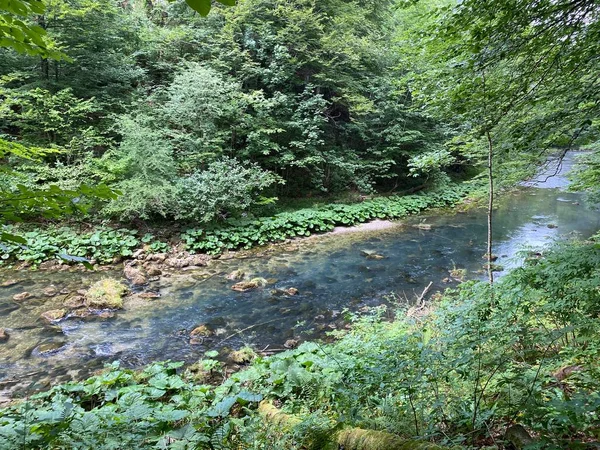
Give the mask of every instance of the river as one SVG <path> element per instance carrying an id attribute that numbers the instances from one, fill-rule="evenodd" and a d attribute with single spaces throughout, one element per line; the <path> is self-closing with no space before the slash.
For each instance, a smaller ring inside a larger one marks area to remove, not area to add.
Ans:
<path id="1" fill-rule="evenodd" d="M 463 213 L 422 215 L 381 230 L 322 235 L 298 242 L 274 247 L 247 257 L 212 261 L 208 268 L 162 279 L 153 286 L 162 293 L 159 299 L 129 302 L 112 317 L 68 318 L 53 326 L 45 325 L 39 316 L 42 312 L 62 306 L 65 295 L 48 297 L 41 294 L 22 302 L 13 301 L 13 296 L 24 290 L 39 293 L 51 284 L 65 292 L 84 288 L 108 273 L 59 273 L 37 272 L 3 273 L 3 278 L 19 278 L 21 283 L 0 289 L 0 326 L 10 333 L 9 341 L 0 344 L 0 400 L 45 388 L 53 383 L 86 377 L 110 361 L 119 360 L 125 367 L 139 367 L 156 360 L 197 361 L 208 349 L 217 348 L 225 354 L 228 349 L 248 345 L 258 350 L 283 349 L 283 343 L 323 337 L 326 332 L 346 325 L 345 311 L 354 312 L 400 299 L 414 299 L 433 281 L 432 293 L 458 284 L 449 276 L 452 269 L 464 269 L 467 278 L 482 278 L 486 243 L 486 212 L 477 208 Z M 560 174 L 541 183 L 529 183 L 499 199 L 494 221 L 494 250 L 500 270 L 521 264 L 525 250 L 541 250 L 552 241 L 588 236 L 600 229 L 600 213 L 585 206 L 580 194 L 566 192 L 567 181 L 564 175 L 573 163 L 568 157 Z M 266 287 L 243 293 L 231 290 L 232 281 L 225 277 L 235 269 L 270 281 Z M 201 342 L 190 343 L 189 332 L 201 323 L 207 325 L 215 334 Z M 298 289 L 297 295 L 286 295 L 281 291 L 291 287 Z M 367 259 L 364 252 L 380 255 L 381 259 Z"/>

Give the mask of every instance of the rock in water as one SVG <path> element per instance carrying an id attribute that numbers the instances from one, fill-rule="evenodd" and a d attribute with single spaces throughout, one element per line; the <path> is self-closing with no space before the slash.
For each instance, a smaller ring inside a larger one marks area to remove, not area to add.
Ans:
<path id="1" fill-rule="evenodd" d="M 239 269 L 229 273 L 226 277 L 227 279 L 232 280 L 240 280 L 244 278 L 245 274 L 245 273 L 243 270 Z"/>
<path id="2" fill-rule="evenodd" d="M 41 314 L 42 319 L 51 324 L 60 320 L 65 317 L 67 313 L 67 309 L 57 309 L 53 310 L 50 310 L 45 312 Z"/>
<path id="3" fill-rule="evenodd" d="M 14 295 L 13 298 L 13 300 L 18 301 L 22 301 L 27 299 L 31 297 L 32 295 L 28 292 L 22 292 L 22 293 Z"/>
<path id="4" fill-rule="evenodd" d="M 134 286 L 139 286 L 147 284 L 147 279 L 145 275 L 142 270 L 136 267 L 133 267 L 130 263 L 126 263 L 124 269 L 124 274 L 128 281 Z"/>
<path id="5" fill-rule="evenodd" d="M 267 284 L 267 280 L 263 278 L 255 278 L 249 281 L 242 281 L 235 284 L 230 289 L 240 292 L 244 292 L 264 286 Z"/>
<path id="6" fill-rule="evenodd" d="M 4 328 L 0 328 L 0 342 L 5 342 L 9 339 L 9 335 Z"/>
<path id="7" fill-rule="evenodd" d="M 43 293 L 45 296 L 52 297 L 58 294 L 58 289 L 53 285 L 51 285 L 49 286 L 43 290 Z"/>
<path id="8" fill-rule="evenodd" d="M 119 281 L 109 278 L 105 278 L 94 283 L 88 290 L 85 296 L 85 305 L 94 309 L 119 309 L 123 308 L 123 302 L 122 298 L 127 289 Z"/>
<path id="9" fill-rule="evenodd" d="M 211 330 L 206 325 L 202 324 L 194 328 L 190 333 L 190 337 L 209 337 L 213 334 Z"/>
<path id="10" fill-rule="evenodd" d="M 298 341 L 294 339 L 289 339 L 284 343 L 284 347 L 290 349 L 296 348 L 298 345 Z"/>
<path id="11" fill-rule="evenodd" d="M 64 300 L 63 305 L 67 308 L 74 309 L 79 308 L 85 305 L 85 297 L 81 295 L 73 295 L 75 296 L 71 296 Z"/>
<path id="12" fill-rule="evenodd" d="M 9 287 L 17 284 L 21 282 L 21 280 L 15 279 L 10 279 L 6 280 L 1 283 L 0 282 L 0 287 Z"/>

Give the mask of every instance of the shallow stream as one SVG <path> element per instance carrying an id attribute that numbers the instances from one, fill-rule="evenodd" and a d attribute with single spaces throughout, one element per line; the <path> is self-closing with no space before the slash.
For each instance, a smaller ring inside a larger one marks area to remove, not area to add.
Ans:
<path id="1" fill-rule="evenodd" d="M 111 317 L 69 318 L 54 326 L 45 325 L 39 315 L 45 311 L 61 307 L 66 295 L 47 297 L 41 292 L 51 284 L 59 290 L 74 291 L 84 288 L 108 273 L 58 273 L 34 272 L 4 273 L 3 278 L 19 278 L 20 283 L 0 289 L 0 326 L 10 333 L 9 341 L 0 344 L 0 399 L 44 388 L 50 383 L 85 377 L 108 362 L 118 360 L 126 367 L 137 367 L 160 359 L 195 361 L 211 348 L 238 348 L 246 343 L 258 350 L 282 349 L 286 341 L 322 337 L 326 331 L 344 326 L 344 310 L 355 311 L 389 302 L 392 297 L 415 299 L 429 282 L 433 282 L 431 293 L 457 284 L 449 278 L 451 269 L 466 269 L 467 278 L 481 278 L 486 244 L 486 211 L 475 209 L 464 213 L 419 216 L 385 229 L 347 233 L 330 234 L 276 247 L 249 257 L 211 261 L 209 267 L 162 279 L 153 287 L 160 288 L 161 298 L 125 302 L 125 309 Z M 600 214 L 584 205 L 580 195 L 566 192 L 567 179 L 560 175 L 536 185 L 525 186 L 499 199 L 494 224 L 496 264 L 506 269 L 521 263 L 524 250 L 541 249 L 553 240 L 588 236 L 600 228 Z M 233 291 L 226 275 L 239 268 L 248 275 L 268 279 L 270 284 L 263 288 L 243 293 Z M 200 324 L 206 324 L 215 334 L 202 342 L 190 343 L 189 332 Z M 13 296 L 25 290 L 38 295 L 21 302 L 14 302 Z M 290 296 L 280 291 L 292 287 L 298 289 L 298 295 Z M 367 259 L 364 251 L 384 257 L 380 259 Z M 569 158 L 564 164 L 563 173 L 572 164 Z"/>

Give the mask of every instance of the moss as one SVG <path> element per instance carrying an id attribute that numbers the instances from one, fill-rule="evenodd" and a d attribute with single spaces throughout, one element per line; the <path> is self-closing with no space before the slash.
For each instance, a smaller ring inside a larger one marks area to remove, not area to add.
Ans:
<path id="1" fill-rule="evenodd" d="M 256 354 L 252 348 L 248 346 L 245 346 L 238 350 L 234 351 L 229 354 L 229 358 L 236 364 L 245 364 L 251 362 L 256 356 Z"/>
<path id="2" fill-rule="evenodd" d="M 444 448 L 428 442 L 412 440 L 406 440 L 392 434 L 380 431 L 370 430 L 366 430 L 358 428 L 349 428 L 339 433 L 337 443 L 346 450 L 443 450 Z"/>
<path id="3" fill-rule="evenodd" d="M 259 405 L 258 411 L 262 418 L 270 425 L 281 429 L 284 431 L 289 431 L 303 421 L 300 418 L 283 412 L 277 408 L 269 401 L 262 401 Z"/>
<path id="4" fill-rule="evenodd" d="M 105 278 L 93 284 L 86 293 L 85 298 L 85 302 L 86 306 L 96 309 L 119 309 L 123 308 L 123 302 L 122 297 L 126 291 L 126 287 L 116 280 L 108 278 Z"/>

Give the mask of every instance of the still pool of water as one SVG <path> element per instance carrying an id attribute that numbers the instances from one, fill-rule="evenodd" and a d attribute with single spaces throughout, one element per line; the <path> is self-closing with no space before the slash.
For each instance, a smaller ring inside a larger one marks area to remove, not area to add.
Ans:
<path id="1" fill-rule="evenodd" d="M 250 345 L 256 349 L 282 349 L 286 340 L 315 338 L 336 327 L 343 326 L 343 310 L 355 311 L 388 302 L 391 293 L 414 299 L 430 281 L 434 283 L 431 292 L 455 285 L 447 280 L 451 269 L 465 269 L 469 278 L 481 278 L 486 244 L 486 211 L 472 210 L 464 213 L 420 216 L 384 230 L 328 235 L 310 238 L 299 244 L 284 245 L 248 258 L 213 261 L 207 268 L 162 279 L 156 284 L 162 295 L 159 299 L 125 302 L 125 309 L 112 317 L 87 319 L 69 318 L 52 327 L 44 324 L 39 318 L 42 312 L 60 307 L 65 296 L 46 297 L 40 292 L 51 284 L 57 288 L 72 291 L 84 288 L 107 274 L 23 272 L 3 275 L 23 280 L 20 284 L 0 289 L 0 326 L 11 334 L 8 342 L 0 343 L 0 398 L 44 388 L 49 383 L 84 377 L 111 361 L 120 360 L 124 366 L 137 367 L 160 359 L 196 361 L 207 349 Z M 567 180 L 560 174 L 544 183 L 532 183 L 500 198 L 494 221 L 494 253 L 498 255 L 497 264 L 507 269 L 522 262 L 522 250 L 542 248 L 554 240 L 588 236 L 600 228 L 600 214 L 584 205 L 579 194 L 565 192 Z M 253 276 L 267 278 L 271 284 L 263 288 L 243 293 L 233 291 L 226 274 L 239 269 Z M 200 343 L 190 344 L 189 332 L 199 324 L 207 324 L 216 334 Z M 14 302 L 11 297 L 24 290 L 41 294 L 23 302 Z M 296 296 L 283 295 L 280 290 L 292 287 L 299 289 Z M 366 259 L 365 251 L 382 255 L 383 259 Z M 424 222 L 432 229 L 419 229 L 413 225 Z M 569 171 L 571 159 L 564 163 L 563 172 Z"/>

